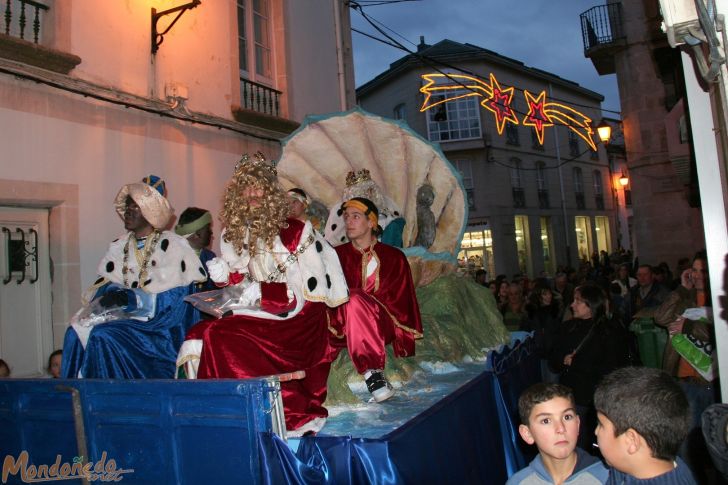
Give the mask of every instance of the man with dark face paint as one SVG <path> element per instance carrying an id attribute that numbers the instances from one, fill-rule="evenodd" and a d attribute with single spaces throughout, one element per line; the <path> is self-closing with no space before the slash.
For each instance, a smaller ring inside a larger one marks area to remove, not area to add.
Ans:
<path id="1" fill-rule="evenodd" d="M 194 322 L 183 299 L 189 292 L 191 283 L 206 281 L 207 275 L 198 257 L 185 239 L 164 229 L 170 221 L 172 210 L 165 196 L 164 182 L 156 176 L 148 176 L 144 181 L 123 186 L 116 198 L 114 204 L 127 232 L 112 242 L 106 254 L 98 266 L 99 277 L 85 295 L 85 305 L 74 317 L 66 333 L 63 349 L 62 377 L 113 378 L 173 378 L 175 371 L 175 357 L 188 327 Z"/>

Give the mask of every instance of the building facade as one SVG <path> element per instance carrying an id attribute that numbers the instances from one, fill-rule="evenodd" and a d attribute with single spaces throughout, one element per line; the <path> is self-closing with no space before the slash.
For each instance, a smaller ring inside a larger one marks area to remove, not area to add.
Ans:
<path id="1" fill-rule="evenodd" d="M 417 133 L 439 146 L 454 166 L 461 172 L 469 203 L 468 226 L 464 235 L 459 259 L 473 268 L 483 267 L 492 279 L 497 274 L 553 275 L 560 266 L 577 266 L 580 261 L 588 261 L 594 252 L 612 252 L 618 248 L 613 181 L 604 147 L 598 143 L 592 150 L 586 139 L 596 140 L 596 135 L 587 135 L 587 127 L 600 122 L 602 96 L 575 83 L 480 47 L 444 40 L 432 46 L 421 43 L 416 55 L 409 55 L 393 63 L 388 70 L 357 89 L 357 102 L 364 110 L 404 121 Z M 539 104 L 556 118 L 565 119 L 564 112 L 572 113 L 572 121 L 544 125 L 540 136 L 531 115 Z M 510 98 L 504 117 L 497 117 L 487 98 L 497 90 L 499 95 Z M 582 129 L 569 129 L 568 125 L 577 128 L 577 118 L 586 124 Z M 570 109 L 579 111 L 580 119 Z"/>
<path id="2" fill-rule="evenodd" d="M 679 50 L 671 48 L 661 28 L 662 19 L 658 0 L 645 0 L 626 2 L 611 0 L 585 11 L 581 17 L 585 56 L 591 59 L 599 75 L 616 74 L 619 89 L 627 164 L 629 168 L 634 217 L 633 230 L 633 248 L 641 263 L 656 264 L 664 261 L 674 268 L 679 258 L 690 257 L 697 251 L 705 247 L 696 167 L 693 155 L 683 68 Z"/>
<path id="3" fill-rule="evenodd" d="M 5 9 L 0 44 L 0 136 L 3 146 L 0 167 L 0 224 L 4 241 L 0 250 L 0 357 L 10 362 L 14 375 L 27 376 L 40 374 L 50 351 L 61 346 L 67 322 L 80 305 L 80 293 L 96 279 L 96 266 L 111 240 L 123 233 L 123 227 L 111 204 L 120 187 L 152 173 L 166 180 L 169 199 L 177 215 L 190 205 L 219 212 L 222 191 L 242 153 L 261 151 L 272 160 L 280 154 L 280 140 L 296 128 L 306 115 L 348 109 L 354 105 L 353 69 L 348 11 L 342 0 L 247 0 L 123 2 L 74 1 L 70 2 L 12 0 Z M 158 36 L 153 35 L 152 7 L 161 14 L 156 23 Z"/>

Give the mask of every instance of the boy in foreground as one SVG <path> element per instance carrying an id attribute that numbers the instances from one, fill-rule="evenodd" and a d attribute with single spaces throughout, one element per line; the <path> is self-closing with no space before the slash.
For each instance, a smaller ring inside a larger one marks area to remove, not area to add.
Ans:
<path id="1" fill-rule="evenodd" d="M 680 444 L 686 437 L 691 421 L 687 398 L 677 382 L 671 377 L 658 369 L 627 367 L 615 371 L 605 377 L 595 392 L 595 406 L 597 410 L 598 424 L 596 430 L 597 441 L 604 458 L 611 467 L 608 483 L 624 485 L 635 484 L 680 484 L 691 485 L 696 483 L 688 467 L 677 455 Z"/>
<path id="2" fill-rule="evenodd" d="M 557 383 L 538 383 L 525 390 L 519 398 L 519 414 L 522 423 L 519 427 L 519 434 L 527 444 L 536 444 L 539 454 L 528 466 L 515 474 L 508 480 L 507 485 L 543 485 L 550 484 L 593 485 L 605 483 L 609 473 L 599 459 L 590 455 L 576 446 L 580 423 L 575 408 L 573 393 L 570 388 Z"/>

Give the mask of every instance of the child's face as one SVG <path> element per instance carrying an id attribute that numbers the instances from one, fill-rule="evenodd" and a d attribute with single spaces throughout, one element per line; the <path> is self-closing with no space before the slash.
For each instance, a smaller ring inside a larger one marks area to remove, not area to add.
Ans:
<path id="1" fill-rule="evenodd" d="M 55 378 L 60 378 L 62 357 L 59 353 L 51 358 L 50 366 L 49 370 L 52 377 Z"/>
<path id="2" fill-rule="evenodd" d="M 626 456 L 625 448 L 621 442 L 624 436 L 624 432 L 621 436 L 615 436 L 615 429 L 613 423 L 603 414 L 597 411 L 597 417 L 598 423 L 595 432 L 597 438 L 597 442 L 601 453 L 609 465 L 619 470 L 623 470 L 624 459 Z"/>
<path id="3" fill-rule="evenodd" d="M 573 403 L 568 399 L 561 397 L 556 397 L 534 406 L 530 414 L 528 426 L 524 425 L 519 425 L 519 432 L 524 441 L 529 444 L 536 444 L 540 453 L 554 459 L 563 459 L 569 457 L 576 447 L 579 430 L 579 418 L 575 411 Z"/>

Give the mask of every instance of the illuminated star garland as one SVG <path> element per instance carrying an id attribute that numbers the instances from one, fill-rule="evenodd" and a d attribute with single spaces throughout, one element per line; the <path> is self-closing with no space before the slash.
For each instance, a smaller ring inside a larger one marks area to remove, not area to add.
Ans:
<path id="1" fill-rule="evenodd" d="M 494 113 L 496 121 L 496 127 L 499 135 L 501 135 L 507 121 L 517 125 L 519 124 L 514 112 L 510 105 L 514 94 L 514 86 L 506 89 L 501 88 L 494 75 L 490 73 L 490 85 L 492 89 L 492 93 L 491 97 L 479 103 L 484 107 Z"/>
<path id="2" fill-rule="evenodd" d="M 466 97 L 476 96 L 485 98 L 479 104 L 494 114 L 498 134 L 502 135 L 506 122 L 518 125 L 518 120 L 511 106 L 514 91 L 514 87 L 502 89 L 493 73 L 489 75 L 489 84 L 475 77 L 461 74 L 438 74 L 423 74 L 421 78 L 427 82 L 419 89 L 425 96 L 420 112 L 423 112 L 435 106 Z M 561 103 L 546 102 L 546 94 L 544 90 L 536 97 L 525 89 L 524 94 L 529 110 L 523 119 L 523 125 L 532 127 L 536 133 L 539 143 L 543 145 L 545 128 L 553 126 L 557 122 L 564 125 L 584 140 L 593 151 L 597 150 L 593 137 L 592 119 L 571 107 Z M 456 90 L 465 91 L 459 95 L 447 98 L 441 94 Z M 443 80 L 449 80 L 449 84 L 437 84 Z"/>
<path id="3" fill-rule="evenodd" d="M 536 99 L 529 91 L 524 90 L 524 94 L 526 99 L 529 111 L 523 118 L 523 126 L 532 126 L 537 135 L 538 141 L 541 146 L 544 142 L 544 134 L 545 128 L 553 126 L 551 119 L 545 114 L 545 91 L 542 91 Z"/>

